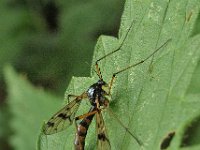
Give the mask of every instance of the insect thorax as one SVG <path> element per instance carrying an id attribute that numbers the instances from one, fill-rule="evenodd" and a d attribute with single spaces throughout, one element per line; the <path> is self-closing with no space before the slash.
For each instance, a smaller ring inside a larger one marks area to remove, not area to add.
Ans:
<path id="1" fill-rule="evenodd" d="M 106 97 L 105 99 L 106 91 L 101 87 L 106 86 L 107 86 L 107 82 L 106 84 L 103 80 L 99 80 L 98 82 L 90 86 L 88 90 L 87 89 L 87 94 L 90 101 L 91 105 L 96 106 L 96 104 L 95 100 L 97 99 L 101 107 L 102 106 L 103 106 L 105 102 Z"/>

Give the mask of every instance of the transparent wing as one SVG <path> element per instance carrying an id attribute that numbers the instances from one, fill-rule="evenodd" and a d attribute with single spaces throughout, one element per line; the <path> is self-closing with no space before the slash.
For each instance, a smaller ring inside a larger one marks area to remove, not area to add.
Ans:
<path id="1" fill-rule="evenodd" d="M 105 125 L 103 117 L 101 111 L 100 111 L 96 113 L 96 126 L 97 130 L 96 128 L 97 132 L 97 149 L 100 150 L 111 150 L 110 142 L 108 138 L 108 136 Z"/>
<path id="2" fill-rule="evenodd" d="M 51 119 L 44 125 L 43 130 L 44 134 L 49 135 L 49 134 L 53 134 L 61 131 L 65 129 L 70 126 L 73 122 L 75 115 L 81 102 L 82 98 L 83 97 L 78 97 L 72 101 L 51 117 Z"/>

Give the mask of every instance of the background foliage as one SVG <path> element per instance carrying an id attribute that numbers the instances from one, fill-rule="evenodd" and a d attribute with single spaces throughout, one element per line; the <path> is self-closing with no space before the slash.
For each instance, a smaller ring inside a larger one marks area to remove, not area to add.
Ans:
<path id="1" fill-rule="evenodd" d="M 11 0 L 0 2 L 1 12 L 1 27 L 0 64 L 2 69 L 0 73 L 2 100 L 5 96 L 5 88 L 8 94 L 7 106 L 2 103 L 0 117 L 0 148 L 5 149 L 35 149 L 36 145 L 40 148 L 52 148 L 61 149 L 73 146 L 74 130 L 70 128 L 62 133 L 46 138 L 41 138 L 36 142 L 42 122 L 48 118 L 61 107 L 62 96 L 72 75 L 77 76 L 88 76 L 95 42 L 100 34 L 116 35 L 123 6 L 123 2 L 114 0 L 106 1 L 57 1 L 49 0 L 27 1 L 17 1 Z M 109 81 L 112 72 L 146 56 L 150 50 L 154 49 L 172 37 L 173 41 L 169 46 L 160 57 L 156 57 L 151 68 L 151 64 L 146 64 L 126 73 L 117 79 L 112 98 L 116 100 L 111 102 L 111 108 L 120 116 L 130 116 L 122 119 L 143 140 L 146 149 L 158 149 L 169 133 L 175 132 L 175 136 L 165 141 L 171 142 L 169 149 L 199 149 L 199 108 L 199 91 L 200 87 L 199 80 L 199 65 L 196 67 L 199 57 L 199 24 L 200 20 L 198 0 L 185 0 L 180 3 L 174 0 L 161 2 L 154 0 L 144 1 L 127 0 L 118 37 L 121 39 L 126 32 L 132 17 L 136 22 L 133 29 L 121 52 L 116 56 L 102 62 L 101 67 L 105 80 Z M 119 126 L 113 126 L 114 119 L 105 116 L 111 138 L 113 148 L 121 147 L 130 149 L 139 147 Z M 94 60 L 118 45 L 119 40 L 102 36 L 98 41 L 94 55 Z M 97 79 L 93 78 L 73 78 L 66 93 L 79 93 Z M 86 146 L 90 149 L 95 148 L 94 137 L 94 124 L 90 129 Z M 23 75 L 19 75 L 9 66 L 4 67 L 7 62 Z M 27 78 L 37 86 L 33 87 L 27 82 Z M 116 138 L 114 130 L 121 136 Z M 3 71 L 6 82 L 6 88 L 3 79 Z M 44 92 L 42 87 L 46 88 L 49 92 Z M 66 144 L 66 134 L 69 138 Z M 151 69 L 147 72 L 150 65 Z"/>
<path id="2" fill-rule="evenodd" d="M 28 105 L 32 106 L 33 102 L 37 106 L 36 102 L 42 98 L 36 98 L 37 93 L 44 93 L 43 88 L 44 88 L 54 95 L 52 99 L 57 99 L 62 100 L 64 93 L 72 75 L 79 76 L 88 76 L 90 71 L 90 67 L 94 46 L 99 35 L 104 34 L 116 35 L 119 25 L 121 14 L 123 9 L 124 1 L 122 0 L 94 1 L 90 0 L 85 1 L 81 0 L 60 0 L 56 1 L 52 0 L 2 0 L 0 3 L 0 61 L 0 116 L 0 149 L 34 149 L 36 144 L 35 136 L 28 133 L 31 129 L 27 126 L 27 134 L 23 133 L 24 128 L 22 127 L 17 131 L 16 127 L 20 127 L 17 124 L 14 129 L 12 120 L 15 120 L 15 116 L 27 111 L 17 112 L 13 108 L 21 108 L 21 104 L 11 104 L 10 101 L 22 100 L 23 105 Z M 30 89 L 33 95 L 25 94 L 31 85 L 28 83 L 24 83 L 27 78 L 36 86 L 34 91 L 31 87 Z M 9 66 L 8 69 L 3 69 L 7 63 L 13 66 L 18 73 L 23 74 L 23 79 L 20 80 L 17 74 Z M 33 140 L 32 143 L 20 141 L 19 135 L 26 138 L 31 136 Z M 37 111 L 42 110 L 41 106 L 31 108 L 31 110 Z M 29 84 L 22 89 L 19 89 L 21 83 Z M 21 119 L 17 121 L 22 122 L 29 120 L 25 120 L 23 115 Z M 44 96 L 47 100 L 45 105 L 50 105 L 47 101 L 52 101 Z M 26 96 L 22 98 L 18 97 L 19 95 Z M 31 116 L 29 121 L 34 121 Z M 8 70 L 4 72 L 4 79 L 3 76 L 3 70 Z M 21 146 L 25 143 L 27 147 Z M 5 101 L 6 96 L 9 102 Z M 43 117 L 42 120 L 47 118 Z"/>

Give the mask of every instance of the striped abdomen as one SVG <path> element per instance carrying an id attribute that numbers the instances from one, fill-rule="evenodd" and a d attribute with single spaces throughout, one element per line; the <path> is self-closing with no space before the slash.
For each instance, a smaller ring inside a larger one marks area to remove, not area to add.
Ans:
<path id="1" fill-rule="evenodd" d="M 90 125 L 95 114 L 92 115 L 85 118 L 80 122 L 78 126 L 77 131 L 75 138 L 74 147 L 75 145 L 75 150 L 84 150 L 85 142 L 85 140 L 89 126 Z M 91 108 L 89 112 L 95 111 L 94 110 L 95 108 Z"/>

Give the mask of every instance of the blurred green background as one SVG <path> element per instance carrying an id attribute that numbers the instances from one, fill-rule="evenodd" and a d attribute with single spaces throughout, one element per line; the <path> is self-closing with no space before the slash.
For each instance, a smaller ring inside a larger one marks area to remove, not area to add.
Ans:
<path id="1" fill-rule="evenodd" d="M 117 36 L 121 16 L 124 4 L 124 0 L 108 0 L 104 1 L 100 0 L 56 0 L 2 0 L 0 3 L 0 66 L 0 116 L 0 149 L 5 150 L 16 149 L 9 144 L 9 139 L 13 132 L 9 127 L 9 120 L 12 116 L 8 108 L 6 99 L 8 92 L 3 72 L 5 65 L 10 64 L 18 73 L 22 74 L 38 88 L 43 88 L 62 100 L 65 91 L 72 76 L 89 76 L 91 63 L 94 47 L 98 37 L 102 34 Z"/>

